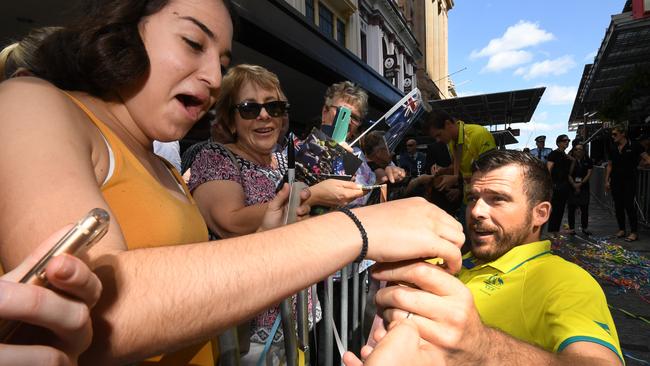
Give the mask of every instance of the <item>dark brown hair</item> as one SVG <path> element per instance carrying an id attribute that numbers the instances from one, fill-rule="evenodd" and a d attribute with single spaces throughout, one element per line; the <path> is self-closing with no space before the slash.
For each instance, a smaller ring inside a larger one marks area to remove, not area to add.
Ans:
<path id="1" fill-rule="evenodd" d="M 137 27 L 143 18 L 156 13 L 166 6 L 170 0 L 95 0 L 86 2 L 80 9 L 82 15 L 77 17 L 77 22 L 51 35 L 43 41 L 37 52 L 37 59 L 32 71 L 38 76 L 51 82 L 61 89 L 83 91 L 93 95 L 102 97 L 122 88 L 136 85 L 149 70 L 149 59 Z M 233 19 L 235 13 L 229 0 L 222 0 Z"/>
<path id="2" fill-rule="evenodd" d="M 434 110 L 430 112 L 427 112 L 424 116 L 422 124 L 422 131 L 426 134 L 430 132 L 430 128 L 443 129 L 447 120 L 455 123 L 456 119 L 443 110 Z"/>
<path id="3" fill-rule="evenodd" d="M 548 201 L 550 202 L 553 188 L 551 176 L 545 164 L 540 160 L 526 152 L 510 150 L 491 150 L 480 155 L 478 159 L 473 162 L 472 167 L 472 173 L 476 172 L 487 173 L 496 169 L 510 165 L 517 165 L 522 168 L 523 184 L 523 189 L 527 196 L 530 207 L 534 206 L 541 202 Z"/>

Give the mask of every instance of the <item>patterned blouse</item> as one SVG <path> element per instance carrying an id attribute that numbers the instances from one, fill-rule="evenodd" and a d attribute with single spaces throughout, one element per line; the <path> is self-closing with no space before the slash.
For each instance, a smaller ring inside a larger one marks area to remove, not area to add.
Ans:
<path id="1" fill-rule="evenodd" d="M 275 190 L 287 169 L 287 162 L 283 153 L 279 152 L 273 153 L 273 161 L 277 163 L 278 169 L 268 166 L 263 166 L 248 160 L 234 153 L 233 154 L 238 166 L 234 164 L 225 147 L 220 144 L 210 142 L 197 154 L 191 167 L 191 175 L 188 185 L 191 192 L 202 184 L 213 180 L 229 180 L 239 183 L 243 188 L 245 195 L 245 205 L 249 206 L 268 202 L 276 196 Z M 251 342 L 264 343 L 269 336 L 272 326 L 280 312 L 279 307 L 275 307 L 257 315 L 252 321 L 251 328 Z M 309 304 L 309 323 L 311 328 L 313 321 L 312 316 L 312 301 L 311 290 L 308 294 Z M 279 328 L 272 342 L 279 342 L 283 341 L 282 329 Z M 317 321 L 321 319 L 320 308 L 317 304 L 313 312 L 316 316 Z M 219 238 L 211 232 L 211 239 Z M 295 310 L 296 300 L 294 295 L 293 300 Z"/>

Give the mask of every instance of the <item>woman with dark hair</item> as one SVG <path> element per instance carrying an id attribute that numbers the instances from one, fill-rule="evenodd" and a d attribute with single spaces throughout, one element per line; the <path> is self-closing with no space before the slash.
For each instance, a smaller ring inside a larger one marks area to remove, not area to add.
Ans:
<path id="1" fill-rule="evenodd" d="M 366 254 L 371 259 L 389 261 L 442 256 L 452 271 L 460 268 L 458 246 L 464 237 L 452 218 L 422 201 L 410 200 L 369 208 L 325 215 L 271 231 L 225 240 L 217 245 L 209 242 L 205 222 L 178 173 L 153 153 L 153 140 L 170 141 L 182 138 L 217 99 L 223 69 L 229 65 L 233 28 L 227 0 L 116 0 L 95 2 L 76 23 L 49 36 L 38 50 L 38 61 L 33 70 L 42 79 L 27 77 L 10 79 L 0 84 L 0 103 L 3 142 L 0 146 L 0 176 L 7 199 L 3 200 L 0 221 L 0 255 L 4 269 L 15 268 L 48 234 L 96 206 L 108 210 L 114 220 L 105 238 L 88 252 L 88 259 L 104 286 L 104 293 L 93 312 L 94 341 L 80 361 L 96 364 L 127 364 L 167 352 L 160 363 L 214 365 L 215 349 L 205 342 L 222 330 L 239 323 Z M 262 229 L 279 225 L 288 191 L 286 186 L 269 205 Z M 365 229 L 364 236 L 349 215 L 355 216 Z M 394 246 L 397 241 L 410 244 Z"/>
<path id="2" fill-rule="evenodd" d="M 571 185 L 572 191 L 568 199 L 568 213 L 569 235 L 575 235 L 575 212 L 578 207 L 581 213 L 581 229 L 583 234 L 587 236 L 592 235 L 588 228 L 588 211 L 590 194 L 589 181 L 593 167 L 593 163 L 587 154 L 583 143 L 576 143 L 573 147 L 570 153 L 574 159 L 571 164 L 569 176 L 569 181 Z"/>

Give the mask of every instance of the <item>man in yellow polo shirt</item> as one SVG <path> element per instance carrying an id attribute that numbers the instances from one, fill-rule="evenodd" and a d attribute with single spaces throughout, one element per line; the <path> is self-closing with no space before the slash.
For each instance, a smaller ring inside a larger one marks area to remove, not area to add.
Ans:
<path id="1" fill-rule="evenodd" d="M 414 285 L 388 287 L 379 291 L 376 297 L 377 307 L 385 309 L 384 318 L 393 324 L 388 334 L 374 333 L 380 342 L 373 348 L 361 350 L 367 364 L 408 364 L 547 365 L 622 365 L 623 361 L 617 334 L 603 291 L 595 280 L 583 269 L 551 253 L 549 241 L 540 241 L 541 228 L 550 217 L 552 182 L 547 169 L 541 161 L 524 152 L 494 150 L 483 155 L 474 163 L 468 198 L 467 219 L 471 250 L 463 259 L 463 267 L 457 278 L 436 266 L 422 261 L 377 265 L 373 275 L 377 280 Z M 348 353 L 345 358 L 348 365 L 356 365 L 358 360 Z"/>
<path id="2" fill-rule="evenodd" d="M 452 158 L 452 163 L 450 167 L 444 170 L 437 171 L 435 175 L 442 175 L 442 179 L 436 188 L 441 190 L 457 186 L 459 173 L 467 184 L 472 176 L 472 163 L 483 153 L 491 150 L 496 149 L 495 140 L 491 133 L 483 126 L 472 124 L 467 124 L 462 121 L 455 118 L 444 111 L 440 110 L 436 110 L 428 113 L 425 117 L 423 123 L 423 132 L 427 133 L 438 141 L 447 144 Z"/>

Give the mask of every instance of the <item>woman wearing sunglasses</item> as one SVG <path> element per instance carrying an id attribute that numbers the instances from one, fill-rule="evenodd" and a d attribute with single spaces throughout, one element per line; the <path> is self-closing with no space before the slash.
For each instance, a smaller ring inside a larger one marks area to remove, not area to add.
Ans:
<path id="1" fill-rule="evenodd" d="M 289 110 L 289 103 L 281 98 L 283 94 L 277 76 L 261 66 L 244 64 L 232 67 L 224 77 L 220 95 L 216 105 L 216 135 L 212 139 L 218 143 L 209 143 L 197 155 L 192 165 L 189 187 L 211 231 L 219 237 L 230 237 L 256 232 L 260 226 L 269 201 L 275 197 L 277 188 L 287 170 L 285 155 L 274 150 Z M 310 188 L 311 196 L 307 203 L 311 205 L 340 206 L 364 194 L 356 183 L 335 180 L 327 180 Z"/>
<path id="2" fill-rule="evenodd" d="M 273 199 L 287 169 L 286 159 L 282 152 L 275 152 L 276 145 L 289 111 L 289 103 L 285 100 L 277 75 L 260 66 L 243 64 L 231 68 L 224 77 L 221 92 L 216 105 L 217 136 L 213 138 L 218 143 L 209 143 L 197 154 L 192 165 L 189 187 L 212 234 L 212 239 L 238 236 L 255 232 L 260 227 L 269 202 Z M 307 203 L 314 205 L 339 206 L 361 196 L 365 193 L 356 183 L 336 180 L 327 180 L 310 188 L 311 196 Z M 279 310 L 275 307 L 257 316 L 252 322 L 251 350 L 258 348 L 266 341 Z M 280 345 L 277 349 L 282 349 L 281 336 L 275 339 Z"/>

